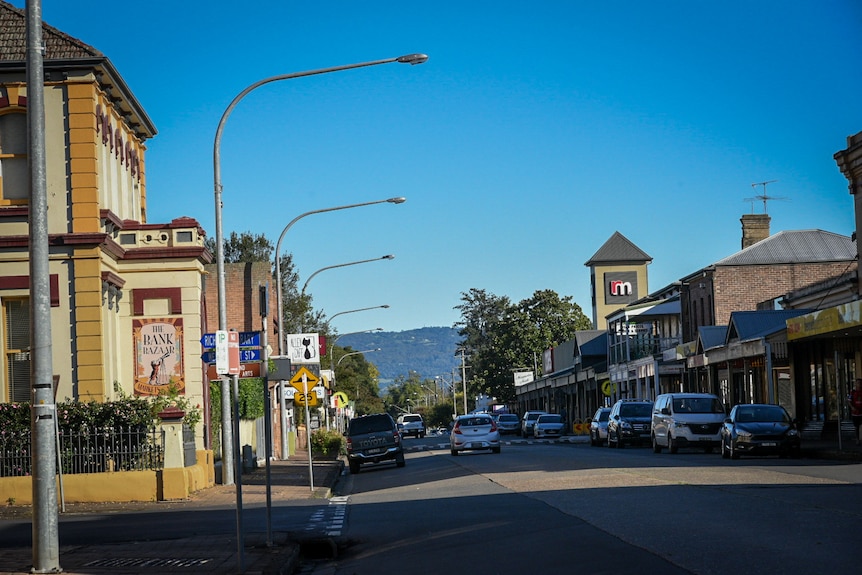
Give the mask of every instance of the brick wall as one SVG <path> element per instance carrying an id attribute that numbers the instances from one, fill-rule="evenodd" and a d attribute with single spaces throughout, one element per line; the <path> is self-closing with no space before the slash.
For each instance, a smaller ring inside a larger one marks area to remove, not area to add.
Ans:
<path id="1" fill-rule="evenodd" d="M 856 267 L 856 263 L 852 263 L 848 268 L 848 262 L 786 264 L 776 265 L 724 266 L 716 268 L 713 279 L 715 316 L 713 325 L 727 325 L 732 311 L 744 311 L 755 310 L 759 302 L 778 297 L 796 289 L 840 275 Z"/>
<path id="2" fill-rule="evenodd" d="M 243 332 L 248 331 L 259 331 L 262 326 L 260 311 L 259 286 L 269 283 L 268 304 L 269 313 L 268 320 L 268 337 L 270 342 L 276 341 L 275 316 L 277 305 L 277 297 L 271 274 L 271 264 L 267 262 L 256 262 L 252 263 L 225 263 L 225 281 L 227 328 Z M 218 329 L 218 295 L 217 264 L 210 264 L 205 267 L 206 274 L 204 284 L 205 318 L 204 332 L 211 333 Z"/>

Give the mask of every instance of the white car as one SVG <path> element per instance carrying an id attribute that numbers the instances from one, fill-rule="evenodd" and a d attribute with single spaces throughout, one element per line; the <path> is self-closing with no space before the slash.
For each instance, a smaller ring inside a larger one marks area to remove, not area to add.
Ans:
<path id="1" fill-rule="evenodd" d="M 424 438 L 426 431 L 424 421 L 421 415 L 417 414 L 405 414 L 398 417 L 398 426 L 402 436 L 406 436 L 411 435 L 418 438 Z"/>
<path id="2" fill-rule="evenodd" d="M 450 434 L 450 451 L 453 456 L 457 456 L 461 451 L 470 450 L 489 450 L 493 453 L 500 453 L 500 435 L 495 422 L 489 414 L 480 413 L 459 416 L 455 419 L 453 428 Z"/>

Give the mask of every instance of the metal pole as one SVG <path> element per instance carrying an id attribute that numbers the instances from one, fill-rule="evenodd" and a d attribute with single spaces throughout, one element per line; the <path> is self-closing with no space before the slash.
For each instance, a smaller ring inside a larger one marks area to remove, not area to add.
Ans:
<path id="1" fill-rule="evenodd" d="M 313 493 L 314 487 L 314 478 L 312 458 L 311 430 L 310 419 L 310 415 L 308 403 L 308 384 L 306 375 L 303 371 L 302 379 L 303 387 L 303 393 L 305 400 L 306 439 L 308 458 L 309 478 L 310 488 Z"/>
<path id="2" fill-rule="evenodd" d="M 29 204 L 29 244 L 31 368 L 31 435 L 33 450 L 31 457 L 33 513 L 32 528 L 32 573 L 60 572 L 56 475 L 55 426 L 56 409 L 53 378 L 50 295 L 50 285 L 45 142 L 45 117 L 41 0 L 28 0 L 26 4 L 27 32 L 26 62 L 28 142 L 29 169 L 31 186 Z"/>
<path id="3" fill-rule="evenodd" d="M 268 309 L 268 285 L 261 285 L 259 288 L 262 329 L 261 340 L 261 375 L 263 382 L 263 389 L 265 410 L 264 415 L 266 488 L 266 541 L 267 547 L 272 547 L 273 543 L 272 534 L 272 500 L 271 477 L 272 443 L 272 414 L 268 375 L 268 360 L 269 362 L 267 321 Z"/>
<path id="4" fill-rule="evenodd" d="M 464 414 L 467 415 L 467 398 L 466 375 L 466 369 L 464 351 L 463 349 L 460 350 L 461 358 L 461 370 L 462 374 L 463 396 Z"/>

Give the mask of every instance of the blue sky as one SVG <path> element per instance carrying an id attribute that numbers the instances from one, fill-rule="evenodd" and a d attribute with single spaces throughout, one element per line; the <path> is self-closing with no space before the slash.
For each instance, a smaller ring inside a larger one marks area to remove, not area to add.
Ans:
<path id="1" fill-rule="evenodd" d="M 286 234 L 282 249 L 295 254 L 301 284 L 319 268 L 394 254 L 396 259 L 329 270 L 308 282 L 315 306 L 329 314 L 386 304 L 391 308 L 340 315 L 333 326 L 342 333 L 382 327 L 386 332 L 454 324 L 461 294 L 475 287 L 518 301 L 546 288 L 571 297 L 590 315 L 589 269 L 583 265 L 616 230 L 653 257 L 648 286 L 656 290 L 740 249 L 742 214 L 763 212 L 763 203 L 743 201 L 765 191 L 752 183 L 774 180 L 765 193 L 786 199 L 768 202 L 773 231 L 817 228 L 848 235 L 853 232 L 852 198 L 832 156 L 846 146 L 846 137 L 862 130 L 862 34 L 862 6 L 857 0 L 700 2 L 691 0 L 588 2 L 575 1 L 291 2 L 151 1 L 132 3 L 96 0 L 84 3 L 43 0 L 43 21 L 101 50 L 115 65 L 158 129 L 146 155 L 149 222 L 165 222 L 182 215 L 196 218 L 210 235 L 215 234 L 212 154 L 215 129 L 228 103 L 247 86 L 269 76 L 423 52 L 430 58 L 421 66 L 393 64 L 272 83 L 253 92 L 238 105 L 226 124 L 221 147 L 225 231 L 264 233 L 274 242 L 291 219 L 308 211 L 399 196 L 408 197 L 403 205 L 384 204 L 304 217 Z"/>

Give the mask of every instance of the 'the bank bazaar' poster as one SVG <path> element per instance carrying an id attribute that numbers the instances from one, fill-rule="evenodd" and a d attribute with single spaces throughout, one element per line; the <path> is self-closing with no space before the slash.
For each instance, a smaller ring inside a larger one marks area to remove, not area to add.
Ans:
<path id="1" fill-rule="evenodd" d="M 136 395 L 154 396 L 165 393 L 172 385 L 180 395 L 185 391 L 183 360 L 183 325 L 181 317 L 171 319 L 151 319 L 133 320 L 136 371 L 134 389 Z"/>

